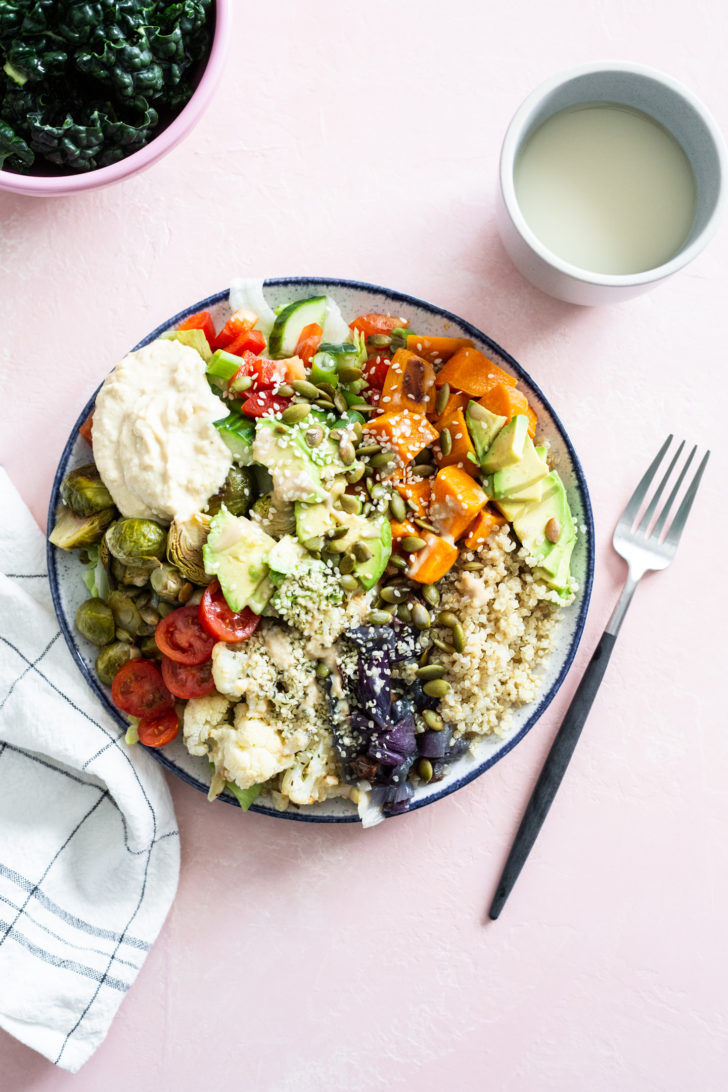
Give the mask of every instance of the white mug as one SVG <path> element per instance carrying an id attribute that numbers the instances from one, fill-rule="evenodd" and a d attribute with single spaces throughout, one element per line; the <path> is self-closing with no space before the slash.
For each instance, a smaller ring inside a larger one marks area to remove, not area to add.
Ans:
<path id="1" fill-rule="evenodd" d="M 617 62 L 602 62 L 575 67 L 544 82 L 523 102 L 510 123 L 502 146 L 496 219 L 501 239 L 514 264 L 530 282 L 546 293 L 571 303 L 589 305 L 622 301 L 643 293 L 685 266 L 705 247 L 717 228 L 724 197 L 727 158 L 723 138 L 708 110 L 690 91 L 670 77 L 646 66 Z M 601 102 L 623 105 L 644 112 L 671 133 L 686 154 L 696 182 L 696 208 L 692 226 L 678 252 L 661 265 L 646 271 L 619 275 L 593 272 L 570 263 L 545 246 L 529 226 L 518 203 L 514 181 L 514 170 L 519 153 L 532 133 L 551 116 L 570 107 Z"/>

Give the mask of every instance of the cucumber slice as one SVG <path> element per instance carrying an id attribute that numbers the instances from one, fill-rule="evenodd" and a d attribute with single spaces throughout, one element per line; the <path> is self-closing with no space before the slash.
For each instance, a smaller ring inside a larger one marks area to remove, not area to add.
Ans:
<path id="1" fill-rule="evenodd" d="M 252 451 L 252 445 L 255 433 L 255 425 L 250 419 L 236 412 L 232 412 L 227 417 L 214 422 L 215 427 L 228 447 L 235 461 L 241 465 L 249 465 L 253 462 Z"/>
<path id="2" fill-rule="evenodd" d="M 285 358 L 293 355 L 301 333 L 305 326 L 315 322 L 322 327 L 326 311 L 327 300 L 324 295 L 290 303 L 277 315 L 269 337 L 268 350 L 270 356 L 274 358 Z"/>

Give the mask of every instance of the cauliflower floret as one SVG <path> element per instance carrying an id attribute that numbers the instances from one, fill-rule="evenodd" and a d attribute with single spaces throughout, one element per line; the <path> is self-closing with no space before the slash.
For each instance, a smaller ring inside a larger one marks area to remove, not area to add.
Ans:
<path id="1" fill-rule="evenodd" d="M 239 699 L 244 696 L 249 698 L 257 692 L 262 695 L 275 693 L 277 674 L 275 664 L 267 655 L 259 637 L 255 634 L 246 644 L 230 645 L 220 642 L 213 647 L 212 656 L 212 672 L 217 690 L 231 698 Z"/>
<path id="2" fill-rule="evenodd" d="M 217 769 L 224 768 L 227 778 L 234 781 L 243 789 L 262 783 L 291 766 L 295 760 L 291 746 L 270 723 L 246 715 L 244 708 L 240 705 L 236 711 L 236 727 L 224 726 L 215 732 L 214 760 Z"/>
<path id="3" fill-rule="evenodd" d="M 280 782 L 280 791 L 292 804 L 305 805 L 325 800 L 334 795 L 348 795 L 348 786 L 342 786 L 337 775 L 334 754 L 330 742 L 321 737 L 313 746 L 296 754 L 294 763 L 283 775 Z"/>
<path id="4" fill-rule="evenodd" d="M 207 755 L 211 736 L 214 730 L 226 725 L 228 712 L 231 703 L 221 694 L 214 693 L 208 696 L 188 700 L 185 706 L 183 718 L 183 731 L 185 745 L 191 755 Z"/>

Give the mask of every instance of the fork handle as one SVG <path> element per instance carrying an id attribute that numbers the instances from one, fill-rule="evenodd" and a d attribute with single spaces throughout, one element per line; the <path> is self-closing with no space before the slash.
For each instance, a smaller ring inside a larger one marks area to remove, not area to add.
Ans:
<path id="1" fill-rule="evenodd" d="M 490 919 L 497 919 L 514 885 L 536 839 L 565 773 L 602 680 L 616 640 L 616 634 L 604 631 L 573 697 L 546 759 L 528 804 L 499 881 L 489 912 Z"/>

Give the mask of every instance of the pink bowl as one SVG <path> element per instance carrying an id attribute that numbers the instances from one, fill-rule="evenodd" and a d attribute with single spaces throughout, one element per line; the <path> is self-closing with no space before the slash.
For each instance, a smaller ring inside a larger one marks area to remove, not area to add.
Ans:
<path id="1" fill-rule="evenodd" d="M 231 22 L 232 0 L 215 0 L 215 23 L 212 43 L 207 63 L 191 98 L 179 114 L 154 138 L 145 147 L 112 165 L 83 173 L 67 175 L 26 175 L 0 170 L 0 189 L 28 196 L 60 196 L 103 187 L 119 181 L 150 166 L 172 149 L 194 126 L 207 106 L 222 72 Z"/>

